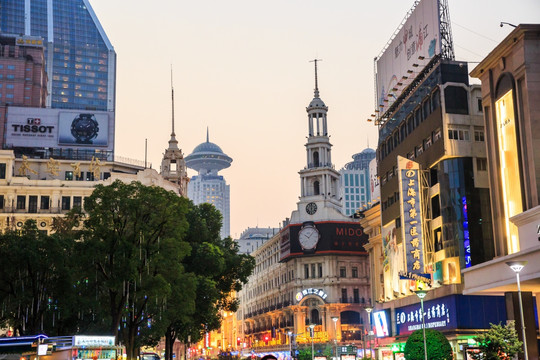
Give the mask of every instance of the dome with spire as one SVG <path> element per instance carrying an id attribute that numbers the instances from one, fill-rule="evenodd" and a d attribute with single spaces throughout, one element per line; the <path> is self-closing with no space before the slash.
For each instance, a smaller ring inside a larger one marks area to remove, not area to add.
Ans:
<path id="1" fill-rule="evenodd" d="M 209 141 L 209 134 L 207 128 L 207 135 L 206 142 L 200 144 L 196 146 L 191 154 L 185 157 L 186 165 L 190 168 L 199 172 L 206 173 L 216 172 L 223 169 L 230 167 L 233 160 L 223 152 L 219 146 Z"/>

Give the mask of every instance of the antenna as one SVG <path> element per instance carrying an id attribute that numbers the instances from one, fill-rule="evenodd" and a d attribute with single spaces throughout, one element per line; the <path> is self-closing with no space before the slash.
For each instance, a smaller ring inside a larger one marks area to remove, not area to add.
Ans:
<path id="1" fill-rule="evenodd" d="M 316 98 L 320 97 L 319 96 L 318 83 L 317 66 L 317 61 L 322 61 L 322 59 L 315 59 L 310 61 L 310 62 L 314 62 L 315 66 L 315 86 L 314 93 Z"/>
<path id="2" fill-rule="evenodd" d="M 172 131 L 171 136 L 175 136 L 174 123 L 174 97 L 173 78 L 173 72 L 172 63 L 171 66 L 171 88 L 172 106 Z"/>
<path id="3" fill-rule="evenodd" d="M 367 146 L 369 149 L 369 137 L 370 136 L 366 135 L 367 141 Z"/>
<path id="4" fill-rule="evenodd" d="M 209 140 L 209 128 L 207 125 L 207 134 L 206 141 L 208 144 Z"/>

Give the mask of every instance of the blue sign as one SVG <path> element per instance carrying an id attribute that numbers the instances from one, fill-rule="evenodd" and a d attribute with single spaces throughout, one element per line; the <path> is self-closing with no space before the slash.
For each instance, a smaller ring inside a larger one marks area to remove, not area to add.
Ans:
<path id="1" fill-rule="evenodd" d="M 419 168 L 413 168 L 415 163 L 407 160 L 406 169 L 400 169 L 400 181 L 402 205 L 402 213 L 405 251 L 406 255 L 406 272 L 418 274 L 423 274 L 424 270 L 422 225 L 420 199 Z"/>
<path id="2" fill-rule="evenodd" d="M 466 268 L 471 267 L 472 264 L 470 243 L 468 219 L 467 200 L 465 196 L 462 199 L 463 222 L 464 245 L 464 252 L 465 266 Z"/>
<path id="3" fill-rule="evenodd" d="M 426 329 L 440 329 L 442 328 L 453 329 L 457 328 L 457 319 L 455 297 L 451 296 L 428 301 L 424 301 L 424 320 Z M 396 309 L 396 329 L 397 335 L 411 334 L 413 332 L 422 328 L 422 319 L 421 304 L 419 303 Z"/>

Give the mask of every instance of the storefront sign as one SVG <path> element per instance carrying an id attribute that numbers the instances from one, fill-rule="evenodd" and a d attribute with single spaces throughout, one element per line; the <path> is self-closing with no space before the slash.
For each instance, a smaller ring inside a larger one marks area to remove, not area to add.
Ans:
<path id="1" fill-rule="evenodd" d="M 74 336 L 73 341 L 74 346 L 89 346 L 93 347 L 108 346 L 115 346 L 115 336 Z"/>
<path id="2" fill-rule="evenodd" d="M 373 321 L 375 328 L 375 333 L 377 337 L 385 337 L 390 336 L 390 333 L 388 325 L 390 322 L 389 310 L 384 310 L 382 311 L 377 311 L 373 313 Z"/>
<path id="3" fill-rule="evenodd" d="M 457 319 L 455 297 L 446 297 L 424 302 L 424 320 L 426 329 L 438 329 L 442 328 L 449 329 L 453 329 L 457 328 Z M 416 304 L 396 309 L 396 327 L 397 335 L 409 334 L 417 330 L 422 329 L 422 324 L 421 303 Z"/>
<path id="4" fill-rule="evenodd" d="M 324 300 L 326 299 L 328 295 L 321 289 L 309 288 L 301 291 L 296 294 L 296 299 L 298 303 L 306 296 L 310 295 L 314 295 L 318 296 Z"/>

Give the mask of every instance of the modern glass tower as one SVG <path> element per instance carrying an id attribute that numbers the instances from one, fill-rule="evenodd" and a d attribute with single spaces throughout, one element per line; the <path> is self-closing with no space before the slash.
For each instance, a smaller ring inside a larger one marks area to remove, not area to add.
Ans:
<path id="1" fill-rule="evenodd" d="M 116 54 L 88 0 L 0 0 L 0 32 L 12 34 L 42 37 L 45 41 L 46 69 L 48 76 L 48 92 L 47 107 L 67 109 L 115 111 Z"/>
<path id="2" fill-rule="evenodd" d="M 371 200 L 370 195 L 370 181 L 369 164 L 376 156 L 375 150 L 366 147 L 362 152 L 352 155 L 353 161 L 346 164 L 340 171 L 341 190 L 342 211 L 345 215 L 349 216 L 353 215 L 356 211 L 365 209 Z"/>

